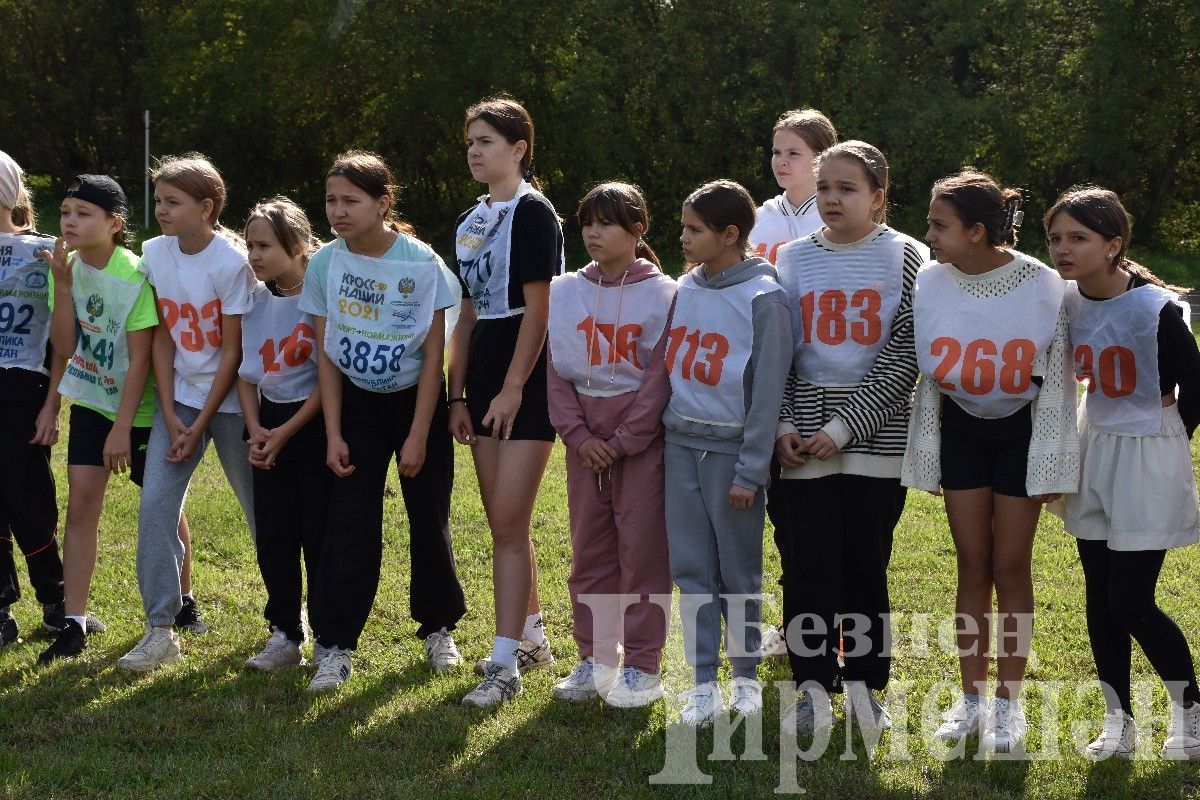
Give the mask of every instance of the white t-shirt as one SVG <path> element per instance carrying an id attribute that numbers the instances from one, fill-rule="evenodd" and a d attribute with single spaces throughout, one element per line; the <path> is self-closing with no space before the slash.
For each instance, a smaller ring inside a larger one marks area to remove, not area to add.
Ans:
<path id="1" fill-rule="evenodd" d="M 815 194 L 809 198 L 798 208 L 791 205 L 785 192 L 765 203 L 756 211 L 756 222 L 749 239 L 753 254 L 766 259 L 775 265 L 778 251 L 781 246 L 820 229 L 824 223 L 818 213 Z"/>
<path id="2" fill-rule="evenodd" d="M 221 360 L 221 315 L 242 315 L 251 308 L 252 296 L 260 284 L 249 267 L 245 250 L 225 236 L 217 234 L 203 251 L 190 256 L 180 250 L 176 236 L 161 236 L 148 240 L 143 245 L 142 256 L 149 282 L 155 287 L 160 313 L 172 336 L 176 349 L 174 363 L 174 392 L 176 401 L 197 409 L 204 407 Z M 218 409 L 223 413 L 241 413 L 236 393 L 232 388 Z"/>

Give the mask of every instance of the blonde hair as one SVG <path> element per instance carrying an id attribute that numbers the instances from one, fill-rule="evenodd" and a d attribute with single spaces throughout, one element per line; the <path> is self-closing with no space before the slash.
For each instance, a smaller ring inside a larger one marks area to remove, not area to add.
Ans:
<path id="1" fill-rule="evenodd" d="M 801 138 L 809 147 L 815 156 L 835 145 L 838 141 L 837 132 L 831 121 L 821 112 L 811 108 L 787 110 L 778 119 L 772 131 L 772 135 L 782 130 L 789 130 Z"/>
<path id="2" fill-rule="evenodd" d="M 221 175 L 217 169 L 207 157 L 197 152 L 190 152 L 179 156 L 167 156 L 160 160 L 155 168 L 151 171 L 150 178 L 155 184 L 166 183 L 179 189 L 198 201 L 211 200 L 214 208 L 208 221 L 214 230 L 228 233 L 218 221 L 225 204 L 227 195 L 226 187 Z"/>

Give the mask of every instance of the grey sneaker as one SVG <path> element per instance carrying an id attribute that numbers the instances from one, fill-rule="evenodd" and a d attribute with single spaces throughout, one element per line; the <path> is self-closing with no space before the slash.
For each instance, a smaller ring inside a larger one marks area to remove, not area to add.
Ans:
<path id="1" fill-rule="evenodd" d="M 523 690 L 520 676 L 511 672 L 501 664 L 485 659 L 483 680 L 463 698 L 462 705 L 484 708 L 510 701 Z"/>
<path id="2" fill-rule="evenodd" d="M 1120 709 L 1105 715 L 1100 735 L 1085 747 L 1084 755 L 1091 760 L 1103 760 L 1111 757 L 1128 759 L 1132 757 L 1137 738 L 1136 727 L 1133 718 Z"/>
<path id="3" fill-rule="evenodd" d="M 568 675 L 557 682 L 551 694 L 554 699 L 572 702 L 585 702 L 597 698 L 611 685 L 615 670 L 596 663 L 593 657 L 589 656 L 577 663 Z M 599 681 L 602 671 L 608 673 L 609 679 L 606 684 Z"/>
<path id="4" fill-rule="evenodd" d="M 431 669 L 436 673 L 442 673 L 453 669 L 461 664 L 461 655 L 450 632 L 445 627 L 437 631 L 429 634 L 423 642 L 426 659 Z"/>
<path id="5" fill-rule="evenodd" d="M 828 694 L 824 692 L 817 693 L 805 692 L 796 704 L 786 710 L 781 719 L 781 725 L 784 731 L 793 731 L 798 735 L 815 735 L 817 731 L 827 732 L 833 728 L 833 716 L 832 703 Z"/>
<path id="6" fill-rule="evenodd" d="M 522 639 L 517 650 L 517 660 L 518 674 L 547 667 L 554 663 L 555 659 L 550 648 L 550 642 L 547 637 L 541 644 L 537 645 L 526 639 Z M 478 675 L 484 675 L 489 659 L 481 659 L 475 663 L 474 672 Z"/>
<path id="7" fill-rule="evenodd" d="M 118 660 L 117 665 L 123 669 L 139 672 L 149 672 L 164 664 L 172 664 L 178 662 L 181 657 L 178 634 L 168 628 L 151 627 L 147 624 L 147 631 L 141 640 L 126 654 Z"/>
<path id="8" fill-rule="evenodd" d="M 327 649 L 323 657 L 318 664 L 317 670 L 308 687 L 309 692 L 318 692 L 336 689 L 346 682 L 351 673 L 350 651 L 336 647 Z"/>
<path id="9" fill-rule="evenodd" d="M 782 626 L 772 626 L 763 632 L 760 653 L 761 658 L 785 658 L 789 652 Z"/>
<path id="10" fill-rule="evenodd" d="M 845 693 L 843 703 L 844 715 L 847 722 L 852 720 L 857 721 L 860 726 L 878 731 L 886 730 L 892 728 L 892 721 L 888 712 L 874 693 L 864 683 L 857 681 L 852 681 L 844 683 Z M 871 717 L 867 718 L 860 717 L 858 713 L 859 707 L 869 711 Z"/>
<path id="11" fill-rule="evenodd" d="M 980 732 L 984 708 L 981 699 L 978 695 L 962 696 L 950 710 L 943 714 L 943 724 L 934 732 L 934 739 L 945 742 L 956 742 L 966 736 Z"/>
<path id="12" fill-rule="evenodd" d="M 624 667 L 618 679 L 605 696 L 605 702 L 612 707 L 623 708 L 634 708 L 647 706 L 659 700 L 664 693 L 659 674 L 645 671 L 632 667 Z"/>
<path id="13" fill-rule="evenodd" d="M 270 672 L 283 668 L 303 665 L 304 661 L 299 644 L 290 640 L 282 630 L 274 629 L 261 652 L 246 661 L 246 667 L 259 671 Z"/>
<path id="14" fill-rule="evenodd" d="M 762 684 L 756 679 L 741 677 L 735 677 L 732 682 L 731 695 L 729 707 L 731 713 L 736 713 L 746 716 L 761 714 L 763 709 Z"/>
<path id="15" fill-rule="evenodd" d="M 685 705 L 681 712 L 682 723 L 695 727 L 707 727 L 712 725 L 716 715 L 724 709 L 724 700 L 719 687 L 715 681 L 702 683 L 687 692 L 680 695 L 679 699 L 685 701 Z"/>

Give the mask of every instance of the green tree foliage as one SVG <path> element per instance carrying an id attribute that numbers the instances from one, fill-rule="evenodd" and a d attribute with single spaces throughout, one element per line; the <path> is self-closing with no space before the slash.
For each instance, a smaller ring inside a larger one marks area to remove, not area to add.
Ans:
<path id="1" fill-rule="evenodd" d="M 956 0 L 878 0 L 873 4 L 785 0 L 550 0 L 534 3 L 469 0 L 202 0 L 126 2 L 0 0 L 0 25 L 8 34 L 1 100 L 10 120 L 4 145 L 31 172 L 65 180 L 73 171 L 94 170 L 118 174 L 135 194 L 142 163 L 141 109 L 152 110 L 154 154 L 199 150 L 211 156 L 227 177 L 231 195 L 225 222 L 237 224 L 254 201 L 279 192 L 294 197 L 323 222 L 321 175 L 334 155 L 353 146 L 383 153 L 403 183 L 401 210 L 439 249 L 449 250 L 453 221 L 480 191 L 465 169 L 461 142 L 464 107 L 490 93 L 506 90 L 526 104 L 538 125 L 535 164 L 548 193 L 568 220 L 579 197 L 595 182 L 619 177 L 642 185 L 656 220 L 651 239 L 668 256 L 674 252 L 679 201 L 696 185 L 718 176 L 739 179 L 761 200 L 777 192 L 769 170 L 769 133 L 776 116 L 789 107 L 814 106 L 828 113 L 844 138 L 862 138 L 883 148 L 892 166 L 892 221 L 912 233 L 921 233 L 930 183 L 967 164 L 991 171 L 1003 183 L 1027 188 L 1031 203 L 1025 241 L 1040 239 L 1036 218 L 1059 192 L 1075 182 L 1098 182 L 1120 191 L 1138 219 L 1138 236 L 1179 249 L 1199 248 L 1200 202 L 1200 5 L 1175 0 L 997 0 L 985 4 Z"/>

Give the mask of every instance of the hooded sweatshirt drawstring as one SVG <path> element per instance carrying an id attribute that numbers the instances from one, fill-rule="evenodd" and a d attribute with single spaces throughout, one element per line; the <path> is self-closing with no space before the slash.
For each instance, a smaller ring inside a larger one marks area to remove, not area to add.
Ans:
<path id="1" fill-rule="evenodd" d="M 605 280 L 602 271 L 596 283 L 592 315 L 593 325 L 588 345 L 588 365 L 586 383 L 587 387 L 591 389 L 592 357 L 592 346 L 599 348 L 600 331 L 596 322 L 601 288 Z M 612 365 L 610 373 L 610 385 L 615 382 L 615 371 L 617 362 L 621 355 L 617 347 L 616 339 L 620 324 L 620 316 L 623 297 L 623 287 L 629 272 L 628 266 L 620 278 L 616 318 L 613 328 L 613 340 L 610 344 L 614 351 L 615 356 L 612 360 Z"/>

